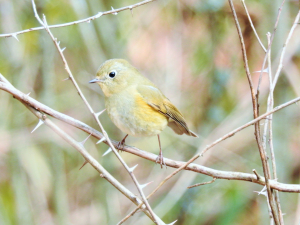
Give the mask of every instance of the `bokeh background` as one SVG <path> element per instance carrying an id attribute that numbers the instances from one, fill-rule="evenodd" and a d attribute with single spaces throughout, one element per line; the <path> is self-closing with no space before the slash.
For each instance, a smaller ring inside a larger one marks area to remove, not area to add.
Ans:
<path id="1" fill-rule="evenodd" d="M 185 136 L 178 136 L 168 128 L 161 135 L 164 157 L 185 161 L 216 139 L 253 118 L 249 88 L 243 66 L 239 41 L 228 2 L 223 0 L 184 1 L 168 0 L 159 0 L 133 10 L 133 16 L 128 10 L 115 15 L 106 15 L 92 22 L 51 30 L 60 41 L 71 69 L 83 92 L 96 112 L 104 109 L 104 99 L 99 86 L 87 84 L 94 76 L 100 64 L 109 58 L 123 58 L 128 60 L 157 85 L 165 94 L 183 113 L 191 129 L 199 135 L 198 139 Z M 0 225 L 24 224 L 28 225 L 43 224 L 78 225 L 115 224 L 134 208 L 133 204 L 107 182 L 89 165 L 78 171 L 84 160 L 80 154 L 44 125 L 32 134 L 30 133 L 39 120 L 8 93 L 0 91 Z M 265 197 L 254 192 L 263 189 L 259 185 L 241 181 L 218 180 L 212 184 L 190 189 L 185 188 L 195 183 L 209 181 L 211 177 L 184 171 L 170 180 L 150 201 L 156 213 L 167 223 L 178 219 L 177 225 L 198 225 L 269 224 L 269 218 Z M 19 41 L 13 38 L 0 38 L 0 71 L 14 86 L 52 108 L 82 121 L 97 129 L 95 122 L 70 81 L 62 81 L 67 75 L 58 53 L 46 31 L 35 31 L 17 36 Z M 280 182 L 298 184 L 300 169 L 300 128 L 299 105 L 293 105 L 274 114 L 274 145 Z M 195 162 L 215 169 L 251 173 L 254 168 L 262 175 L 261 163 L 254 136 L 254 127 L 249 127 L 217 146 Z M 45 14 L 49 24 L 57 24 L 86 18 L 99 12 L 134 4 L 137 0 L 116 1 L 90 0 L 45 0 L 36 2 L 39 14 Z M 300 95 L 300 28 L 298 27 L 287 49 L 283 71 L 275 90 L 275 106 Z M 7 33 L 38 26 L 29 0 L 0 0 L 0 33 Z M 263 1 L 253 0 L 246 3 L 255 26 L 266 47 L 266 32 L 272 32 L 281 0 Z M 261 69 L 264 54 L 251 29 L 241 2 L 236 0 L 235 5 L 245 39 L 250 68 L 256 86 L 259 74 L 253 72 Z M 140 183 L 154 182 L 143 190 L 147 194 L 175 169 L 163 169 L 151 162 L 127 153 L 121 153 L 125 160 L 131 166 L 139 164 L 136 175 Z M 130 178 L 113 154 L 100 157 L 107 148 L 106 144 L 95 145 L 96 140 L 92 137 L 85 145 L 89 151 L 109 172 L 134 193 L 138 193 Z M 273 71 L 277 68 L 279 55 L 299 7 L 299 1 L 285 1 L 272 49 Z M 300 224 L 300 199 L 298 194 L 279 193 L 286 224 Z M 156 137 L 144 138 L 128 137 L 127 144 L 155 153 L 159 151 Z M 106 113 L 100 118 L 111 139 L 120 140 L 124 135 L 110 121 Z M 79 142 L 88 136 L 83 132 L 53 119 L 52 120 Z M 261 112 L 265 112 L 268 89 L 268 81 L 266 73 L 262 82 L 260 100 Z M 153 224 L 142 212 L 128 220 L 126 224 Z"/>

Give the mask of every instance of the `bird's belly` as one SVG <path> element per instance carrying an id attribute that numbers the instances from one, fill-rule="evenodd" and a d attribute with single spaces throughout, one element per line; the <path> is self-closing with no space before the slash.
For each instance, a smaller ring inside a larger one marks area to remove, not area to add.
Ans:
<path id="1" fill-rule="evenodd" d="M 168 121 L 166 117 L 155 110 L 150 106 L 146 103 L 138 104 L 123 104 L 119 102 L 120 104 L 112 106 L 110 103 L 110 107 L 107 107 L 108 114 L 111 119 L 116 126 L 125 133 L 134 136 L 153 136 L 159 134 L 167 125 Z"/>

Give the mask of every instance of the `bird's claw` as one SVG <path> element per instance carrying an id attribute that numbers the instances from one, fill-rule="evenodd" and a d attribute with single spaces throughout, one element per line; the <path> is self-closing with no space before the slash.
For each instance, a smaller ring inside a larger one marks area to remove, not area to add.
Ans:
<path id="1" fill-rule="evenodd" d="M 163 156 L 162 156 L 160 153 L 156 159 L 156 163 L 159 163 L 161 166 L 162 169 L 164 164 L 165 167 L 166 165 L 166 169 L 167 167 L 164 160 Z"/>

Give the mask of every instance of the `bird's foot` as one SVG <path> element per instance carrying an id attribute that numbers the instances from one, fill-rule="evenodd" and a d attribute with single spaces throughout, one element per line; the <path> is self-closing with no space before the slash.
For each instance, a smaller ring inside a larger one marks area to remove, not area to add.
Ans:
<path id="1" fill-rule="evenodd" d="M 157 158 L 156 161 L 157 164 L 158 162 L 161 166 L 162 169 L 164 164 L 165 167 L 166 166 L 167 169 L 166 163 L 165 165 L 164 159 L 162 154 L 160 153 Z"/>

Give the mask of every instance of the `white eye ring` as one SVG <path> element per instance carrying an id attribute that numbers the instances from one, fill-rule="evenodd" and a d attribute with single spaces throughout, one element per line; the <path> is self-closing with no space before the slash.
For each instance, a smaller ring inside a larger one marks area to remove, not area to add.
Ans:
<path id="1" fill-rule="evenodd" d="M 115 70 L 111 70 L 113 71 L 109 72 L 108 76 L 111 78 L 113 78 L 117 75 L 117 71 Z"/>

